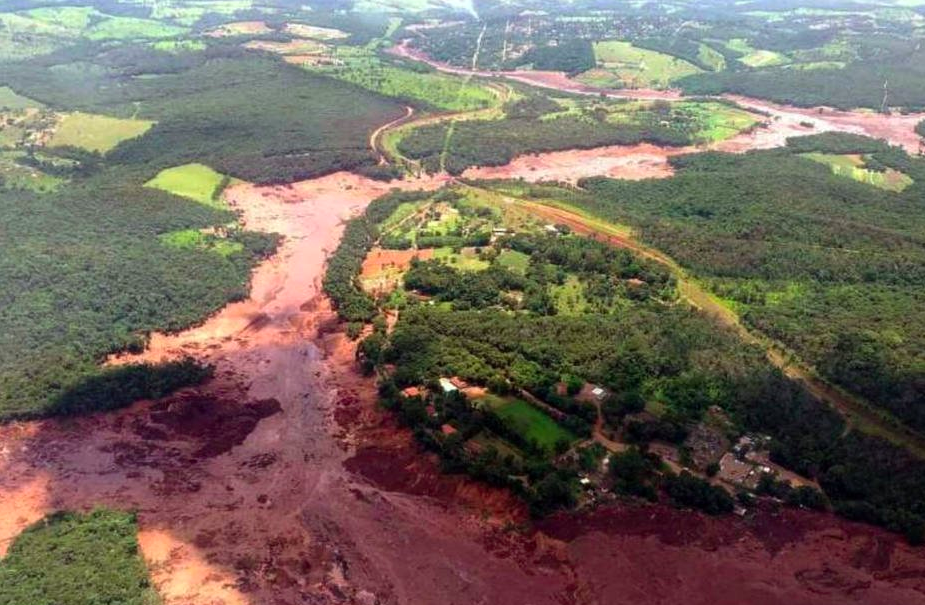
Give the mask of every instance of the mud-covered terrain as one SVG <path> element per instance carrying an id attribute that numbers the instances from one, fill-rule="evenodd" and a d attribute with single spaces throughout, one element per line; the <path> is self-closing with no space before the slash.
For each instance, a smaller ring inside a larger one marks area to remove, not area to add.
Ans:
<path id="1" fill-rule="evenodd" d="M 202 325 L 177 335 L 155 337 L 145 359 L 156 360 L 188 354 L 217 365 L 216 379 L 158 402 L 140 402 L 115 414 L 9 425 L 0 429 L 0 537 L 3 548 L 27 525 L 55 509 L 84 509 L 99 505 L 139 510 L 140 542 L 155 583 L 167 604 L 405 603 L 568 604 L 742 603 L 767 604 L 920 603 L 925 596 L 925 558 L 892 535 L 816 513 L 763 511 L 753 519 L 712 519 L 661 507 L 623 506 L 591 514 L 553 518 L 530 530 L 524 510 L 509 494 L 440 473 L 435 461 L 420 455 L 409 435 L 376 409 L 375 384 L 355 371 L 352 347 L 319 290 L 325 256 L 337 243 L 344 220 L 391 187 L 342 173 L 286 187 L 263 188 L 241 185 L 228 194 L 249 228 L 280 232 L 286 238 L 280 252 L 256 271 L 250 300 L 232 305 Z M 402 188 L 435 188 L 444 178 L 402 182 Z"/>

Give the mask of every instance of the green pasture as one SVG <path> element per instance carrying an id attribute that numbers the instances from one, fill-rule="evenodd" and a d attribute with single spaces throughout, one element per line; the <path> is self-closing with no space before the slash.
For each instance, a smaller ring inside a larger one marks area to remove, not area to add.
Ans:
<path id="1" fill-rule="evenodd" d="M 490 263 L 479 258 L 477 253 L 472 249 L 464 249 L 459 253 L 455 253 L 452 248 L 445 247 L 434 249 L 434 258 L 438 259 L 442 259 L 449 265 L 461 271 L 469 271 L 474 272 L 481 271 L 489 267 Z"/>
<path id="2" fill-rule="evenodd" d="M 243 244 L 203 233 L 195 229 L 187 229 L 178 231 L 166 233 L 159 236 L 162 243 L 172 248 L 189 250 L 194 249 L 210 251 L 225 257 L 243 251 Z"/>
<path id="3" fill-rule="evenodd" d="M 81 112 L 72 112 L 62 116 L 49 143 L 50 147 L 72 146 L 94 152 L 105 153 L 115 148 L 119 143 L 145 134 L 156 122 L 134 119 L 126 119 Z"/>
<path id="4" fill-rule="evenodd" d="M 224 186 L 232 183 L 225 183 L 225 176 L 209 167 L 201 164 L 194 163 L 165 169 L 145 184 L 145 186 L 155 188 L 211 206 L 223 208 L 225 204 L 221 203 L 221 193 Z"/>
<path id="5" fill-rule="evenodd" d="M 576 275 L 569 275 L 564 284 L 560 285 L 552 285 L 550 288 L 550 294 L 554 302 L 559 315 L 568 316 L 580 315 L 585 313 L 589 310 L 589 305 L 585 295 L 585 286 Z"/>
<path id="6" fill-rule="evenodd" d="M 865 161 L 862 156 L 854 154 L 839 155 L 814 152 L 801 154 L 801 156 L 813 161 L 829 166 L 834 174 L 852 179 L 859 182 L 893 192 L 901 192 L 914 183 L 913 179 L 901 172 L 893 169 L 888 169 L 882 172 L 875 171 L 865 168 Z"/>
<path id="7" fill-rule="evenodd" d="M 496 262 L 501 266 L 513 272 L 521 275 L 525 275 L 529 266 L 530 258 L 527 254 L 514 250 L 506 249 L 500 252 Z"/>
<path id="8" fill-rule="evenodd" d="M 590 85 L 598 85 L 612 86 L 616 84 L 630 88 L 668 88 L 676 79 L 702 72 L 700 68 L 684 60 L 664 53 L 635 47 L 629 42 L 613 40 L 595 42 L 594 48 L 598 69 L 585 72 L 576 79 Z"/>
<path id="9" fill-rule="evenodd" d="M 499 104 L 499 98 L 490 88 L 476 83 L 467 78 L 433 71 L 417 71 L 395 66 L 381 60 L 368 50 L 354 47 L 336 47 L 333 59 L 336 65 L 319 67 L 307 65 L 306 69 L 319 70 L 339 79 L 358 85 L 383 95 L 427 105 L 440 110 L 460 112 L 484 109 Z"/>
<path id="10" fill-rule="evenodd" d="M 575 441 L 577 437 L 562 427 L 546 414 L 531 404 L 520 399 L 509 397 L 504 398 L 492 395 L 488 395 L 479 401 L 491 408 L 510 428 L 526 440 L 535 442 L 549 453 L 554 453 L 557 442 L 564 441 L 571 443 Z"/>

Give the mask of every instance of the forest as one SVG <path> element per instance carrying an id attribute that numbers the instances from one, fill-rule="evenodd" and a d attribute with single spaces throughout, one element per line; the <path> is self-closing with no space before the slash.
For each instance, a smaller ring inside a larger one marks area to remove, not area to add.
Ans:
<path id="1" fill-rule="evenodd" d="M 123 605 L 156 605 L 160 599 L 150 581 L 145 563 L 139 551 L 136 520 L 133 514 L 99 509 L 86 514 L 58 513 L 49 516 L 28 528 L 14 541 L 8 553 L 0 562 L 0 603 L 7 605 L 77 605 L 111 603 Z"/>
<path id="2" fill-rule="evenodd" d="M 157 123 L 145 136 L 119 147 L 108 157 L 112 161 L 156 170 L 192 162 L 204 163 L 225 174 L 258 183 L 279 183 L 305 179 L 339 170 L 374 165 L 375 159 L 368 147 L 368 134 L 377 126 L 403 115 L 400 105 L 350 84 L 316 75 L 272 59 L 255 56 L 235 47 L 220 47 L 196 53 L 194 58 L 173 62 L 170 54 L 146 48 L 131 47 L 116 51 L 77 49 L 61 52 L 69 62 L 61 66 L 62 56 L 39 58 L 12 65 L 0 74 L 0 83 L 48 106 L 151 120 Z M 152 78 L 133 78 L 138 72 L 158 74 Z"/>
<path id="3" fill-rule="evenodd" d="M 925 163 L 876 141 L 847 135 L 825 135 L 791 141 L 789 149 L 735 156 L 712 153 L 675 158 L 674 163 L 680 174 L 666 181 L 638 183 L 591 179 L 581 184 L 594 195 L 579 202 L 610 218 L 637 226 L 641 237 L 689 267 L 740 312 L 746 322 L 791 348 L 833 381 L 883 407 L 913 427 L 925 429 L 921 367 L 925 337 L 919 311 L 925 259 L 921 205 Z M 899 169 L 913 177 L 915 184 L 901 193 L 881 190 L 829 172 L 824 166 L 815 166 L 798 154 L 812 150 L 834 153 L 867 153 L 870 161 Z"/>
<path id="4" fill-rule="evenodd" d="M 818 481 L 836 511 L 850 518 L 883 525 L 919 541 L 923 539 L 925 483 L 922 460 L 885 440 L 847 429 L 841 416 L 769 364 L 760 348 L 743 343 L 738 334 L 685 306 L 674 305 L 673 281 L 664 269 L 594 241 L 569 235 L 514 234 L 481 249 L 488 268 L 460 270 L 438 260 L 414 261 L 403 277 L 403 288 L 416 295 L 403 298 L 401 318 L 390 335 L 380 320 L 358 350 L 366 369 L 395 367 L 381 387 L 383 401 L 413 428 L 424 446 L 440 453 L 447 471 L 465 471 L 478 478 L 514 489 L 529 501 L 536 515 L 577 504 L 572 464 L 580 464 L 584 454 L 550 463 L 549 452 L 505 419 L 516 407 L 509 397 L 527 393 L 564 415 L 556 421 L 571 435 L 587 435 L 595 411 L 562 391 L 562 384 L 598 383 L 612 393 L 603 406 L 605 425 L 643 448 L 653 439 L 681 444 L 710 409 L 722 409 L 737 432 L 769 434 L 772 460 Z M 782 192 L 772 187 L 765 198 L 756 193 L 769 187 L 770 174 L 781 184 L 780 169 L 799 169 L 793 187 L 807 186 L 802 177 L 828 182 L 840 195 L 862 185 L 838 178 L 794 153 L 796 149 L 859 150 L 888 155 L 896 151 L 868 139 L 827 137 L 793 141 L 794 149 L 737 156 L 692 156 L 678 160 L 679 175 L 670 180 L 633 183 L 594 179 L 582 183 L 595 194 L 543 185 L 473 183 L 535 200 L 560 200 L 638 227 L 643 238 L 665 246 L 669 236 L 655 241 L 653 225 L 667 217 L 706 229 L 711 220 L 762 222 L 761 202 L 777 208 L 773 221 L 784 221 L 779 229 L 820 241 L 816 222 L 806 221 L 813 204 L 832 204 L 821 197 L 793 210 L 806 225 L 799 231 L 772 200 Z M 675 475 L 656 462 L 633 483 L 619 483 L 614 489 L 631 495 L 660 498 L 716 514 L 730 510 L 729 498 L 709 489 L 695 476 Z M 376 240 L 376 228 L 406 200 L 393 194 L 374 203 L 364 222 L 365 236 L 337 251 L 355 259 L 349 269 L 332 264 L 329 276 L 359 296 L 358 274 L 362 257 Z M 746 162 L 757 181 L 742 194 L 754 199 L 752 212 L 688 211 L 725 198 L 737 164 Z M 437 379 L 448 376 L 489 388 L 494 397 L 474 406 L 456 393 L 441 394 Z M 599 302 L 565 313 L 551 293 L 577 275 L 584 296 Z M 824 507 L 826 501 L 810 491 L 761 485 L 794 505 Z M 516 273 L 496 262 L 509 249 L 530 257 L 525 271 Z M 888 214 L 861 197 L 847 209 L 883 223 Z M 423 401 L 401 395 L 403 388 L 424 385 L 433 397 Z M 707 248 L 693 246 L 687 256 L 670 249 L 685 265 Z M 376 301 L 367 296 L 362 320 L 377 315 Z M 660 410 L 656 419 L 637 415 L 656 401 Z M 643 294 L 625 286 L 624 278 L 647 284 Z M 745 260 L 743 272 L 761 272 L 762 262 Z M 441 437 L 441 425 L 451 421 L 456 433 Z M 718 263 L 722 249 L 698 260 Z M 557 453 L 568 451 L 567 443 L 554 442 Z M 858 224 L 835 217 L 832 225 Z M 894 193 L 889 206 L 902 206 Z M 510 479 L 526 473 L 527 483 Z M 643 220 L 648 211 L 660 217 Z M 618 187 L 636 187 L 628 194 Z"/>

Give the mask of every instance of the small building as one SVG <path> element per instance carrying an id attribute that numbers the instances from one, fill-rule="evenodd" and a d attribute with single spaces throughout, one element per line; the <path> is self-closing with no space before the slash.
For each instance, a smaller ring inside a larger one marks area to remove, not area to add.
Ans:
<path id="1" fill-rule="evenodd" d="M 443 424 L 441 427 L 441 431 L 443 435 L 448 437 L 453 435 L 458 432 L 456 428 L 449 424 Z"/>
<path id="2" fill-rule="evenodd" d="M 416 386 L 411 386 L 406 388 L 401 391 L 402 396 L 409 398 L 419 397 L 423 395 L 423 390 Z"/>
<path id="3" fill-rule="evenodd" d="M 547 234 L 554 235 L 558 235 L 559 233 L 559 229 L 554 225 L 552 224 L 548 224 L 544 226 L 544 230 Z"/>
<path id="4" fill-rule="evenodd" d="M 444 393 L 446 394 L 458 391 L 458 387 L 454 385 L 452 381 L 446 378 L 440 378 L 439 383 Z"/>

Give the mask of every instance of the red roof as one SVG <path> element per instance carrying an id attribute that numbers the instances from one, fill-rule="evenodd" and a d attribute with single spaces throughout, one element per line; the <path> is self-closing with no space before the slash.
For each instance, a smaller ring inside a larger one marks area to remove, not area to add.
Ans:
<path id="1" fill-rule="evenodd" d="M 409 398 L 421 396 L 422 392 L 420 388 L 413 386 L 408 387 L 401 391 L 402 395 Z"/>
<path id="2" fill-rule="evenodd" d="M 444 435 L 449 436 L 454 434 L 458 432 L 456 428 L 448 424 L 444 424 L 441 426 L 441 430 Z"/>

